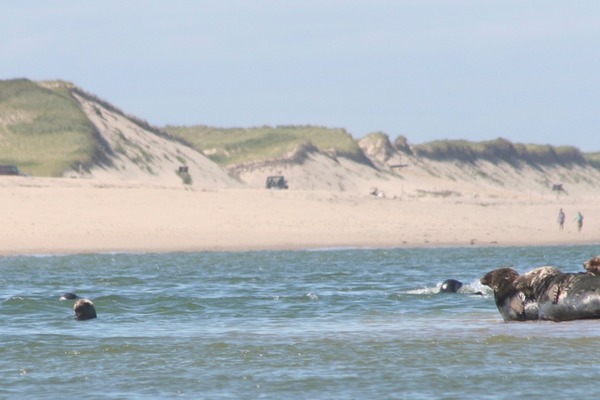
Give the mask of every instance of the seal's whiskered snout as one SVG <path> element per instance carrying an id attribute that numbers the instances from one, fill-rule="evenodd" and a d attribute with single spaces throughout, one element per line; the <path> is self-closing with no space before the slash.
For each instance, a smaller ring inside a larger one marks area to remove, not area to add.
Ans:
<path id="1" fill-rule="evenodd" d="M 501 287 L 512 283 L 519 275 L 517 271 L 511 268 L 507 267 L 502 267 L 489 272 L 480 279 L 480 283 L 483 285 L 488 286 L 495 290 Z"/>

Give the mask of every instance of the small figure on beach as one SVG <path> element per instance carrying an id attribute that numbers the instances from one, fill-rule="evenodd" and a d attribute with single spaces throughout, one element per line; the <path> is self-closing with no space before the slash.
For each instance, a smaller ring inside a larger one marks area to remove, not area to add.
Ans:
<path id="1" fill-rule="evenodd" d="M 578 233 L 579 231 L 580 233 L 583 225 L 583 220 L 584 218 L 582 214 L 578 210 L 577 216 L 576 214 L 575 220 L 577 224 Z"/>
<path id="2" fill-rule="evenodd" d="M 562 208 L 560 208 L 557 219 L 557 221 L 559 225 L 559 230 L 563 230 L 564 229 L 565 215 L 565 214 Z"/>

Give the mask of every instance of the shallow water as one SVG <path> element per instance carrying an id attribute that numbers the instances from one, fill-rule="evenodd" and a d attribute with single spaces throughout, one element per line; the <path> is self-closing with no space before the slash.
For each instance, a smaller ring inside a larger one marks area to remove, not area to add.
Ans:
<path id="1" fill-rule="evenodd" d="M 562 396 L 587 397 L 600 393 L 594 382 L 600 371 L 600 321 L 503 323 L 488 288 L 480 286 L 478 279 L 496 266 L 511 265 L 522 273 L 536 266 L 551 264 L 568 271 L 581 271 L 581 262 L 600 253 L 598 246 L 564 247 L 340 250 L 227 253 L 123 254 L 0 257 L 0 398 L 159 398 L 277 398 L 296 399 L 403 398 L 498 398 Z M 67 290 L 94 300 L 99 318 L 89 321 L 74 321 L 72 315 L 72 301 L 57 300 Z M 466 283 L 460 294 L 438 294 L 438 285 L 449 277 Z"/>

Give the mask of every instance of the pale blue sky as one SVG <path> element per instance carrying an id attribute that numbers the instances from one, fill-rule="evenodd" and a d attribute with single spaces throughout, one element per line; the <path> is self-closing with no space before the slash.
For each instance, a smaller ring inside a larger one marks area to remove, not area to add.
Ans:
<path id="1" fill-rule="evenodd" d="M 0 14 L 0 79 L 23 77 L 35 80 L 60 79 L 70 81 L 126 111 L 159 126 L 201 124 L 224 127 L 303 124 L 346 128 L 356 139 L 375 131 L 383 131 L 393 138 L 404 134 L 413 145 L 439 139 L 491 140 L 501 136 L 513 142 L 576 146 L 584 151 L 600 151 L 600 1 L 517 0 L 391 1 L 275 0 L 55 1 L 3 1 Z"/>

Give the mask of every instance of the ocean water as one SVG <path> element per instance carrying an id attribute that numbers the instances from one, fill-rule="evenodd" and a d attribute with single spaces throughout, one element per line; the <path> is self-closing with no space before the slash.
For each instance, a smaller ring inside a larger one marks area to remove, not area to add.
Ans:
<path id="1" fill-rule="evenodd" d="M 596 379 L 600 374 L 600 321 L 504 323 L 496 308 L 489 289 L 479 284 L 479 278 L 495 267 L 510 265 L 522 272 L 541 265 L 555 265 L 567 271 L 582 271 L 582 262 L 600 253 L 599 246 L 549 247 L 397 249 L 244 252 L 238 253 L 112 254 L 0 257 L 0 399 L 40 398 L 131 399 L 153 398 L 268 399 L 416 399 L 420 398 L 495 399 L 566 397 L 588 398 L 600 395 Z M 60 294 L 71 290 L 94 301 L 99 317 L 91 321 L 74 321 L 71 301 L 58 301 Z M 439 284 L 450 277 L 466 284 L 460 294 L 438 294 Z"/>

